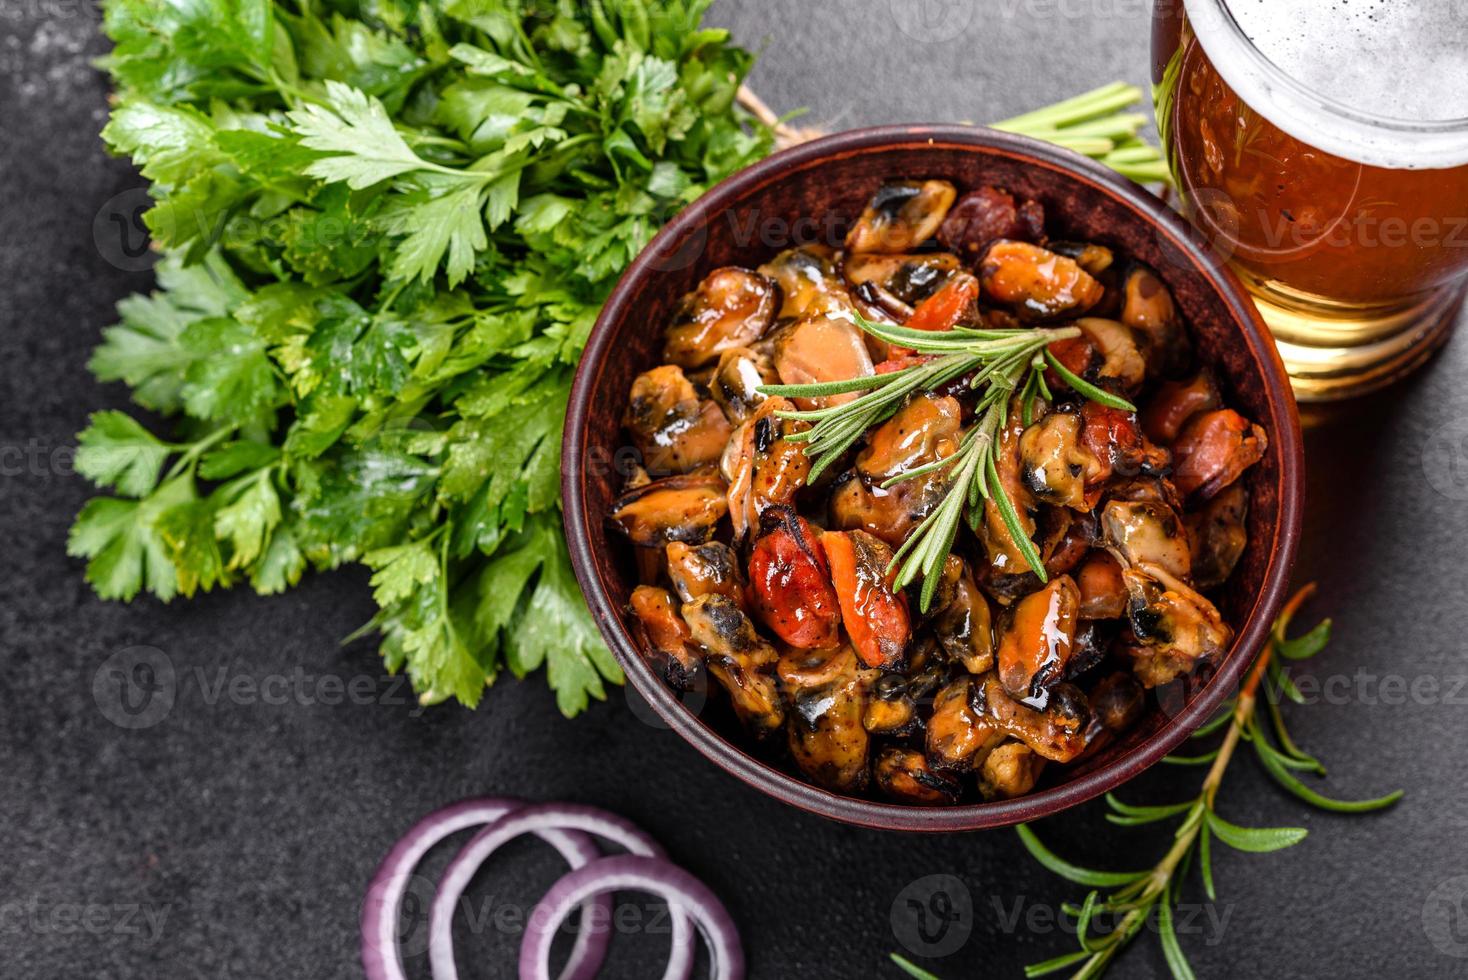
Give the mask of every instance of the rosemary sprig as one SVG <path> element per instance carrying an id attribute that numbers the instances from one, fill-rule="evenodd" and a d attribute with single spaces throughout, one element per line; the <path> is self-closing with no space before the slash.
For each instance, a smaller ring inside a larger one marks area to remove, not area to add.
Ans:
<path id="1" fill-rule="evenodd" d="M 1370 800 L 1346 801 L 1326 797 L 1299 781 L 1292 769 L 1325 774 L 1320 762 L 1300 749 L 1286 731 L 1277 701 L 1298 693 L 1279 660 L 1305 660 L 1323 650 L 1329 638 L 1329 619 L 1298 638 L 1287 639 L 1288 627 L 1297 609 L 1315 590 L 1311 584 L 1293 595 L 1277 620 L 1269 640 L 1236 696 L 1215 719 L 1193 733 L 1194 740 L 1208 736 L 1229 725 L 1218 749 L 1194 759 L 1168 757 L 1166 761 L 1188 765 L 1212 762 L 1198 795 L 1189 801 L 1161 806 L 1135 806 L 1107 793 L 1107 821 L 1120 826 L 1145 826 L 1182 816 L 1168 851 L 1152 869 L 1135 872 L 1110 872 L 1076 866 L 1045 847 L 1026 824 L 1017 828 L 1021 840 L 1034 859 L 1058 875 L 1092 889 L 1080 905 L 1066 904 L 1062 910 L 1075 921 L 1080 949 L 1025 968 L 1027 978 L 1039 977 L 1073 967 L 1072 980 L 1095 980 L 1155 914 L 1163 955 L 1175 980 L 1192 980 L 1194 975 L 1179 942 L 1173 921 L 1183 882 L 1195 862 L 1208 900 L 1217 900 L 1212 865 L 1212 839 L 1238 850 L 1260 854 L 1290 847 L 1304 839 L 1308 831 L 1299 827 L 1244 828 L 1217 815 L 1215 804 L 1223 776 L 1240 742 L 1248 740 L 1266 771 L 1285 789 L 1318 808 L 1345 813 L 1375 811 L 1394 804 L 1404 795 L 1400 790 Z M 892 960 L 913 978 L 937 980 L 934 975 L 893 954 Z M 1103 918 L 1117 923 L 1108 932 L 1093 935 L 1091 927 Z M 1263 706 L 1257 696 L 1262 685 L 1265 693 Z"/>
<path id="2" fill-rule="evenodd" d="M 883 341 L 934 356 L 932 360 L 882 375 L 807 385 L 768 385 L 758 389 L 765 394 L 796 398 L 814 398 L 845 393 L 862 393 L 852 401 L 815 410 L 779 412 L 780 417 L 810 422 L 813 427 L 787 438 L 806 443 L 805 452 L 812 462 L 811 480 L 839 459 L 867 431 L 892 417 L 912 393 L 934 390 L 965 376 L 978 397 L 974 425 L 964 434 L 955 453 L 887 480 L 882 488 L 934 472 L 948 471 L 951 475 L 942 501 L 919 525 L 896 552 L 890 569 L 894 589 L 904 588 L 923 575 L 920 605 L 925 612 L 929 607 L 965 513 L 976 533 L 982 520 L 982 501 L 993 501 L 1022 556 L 1042 582 L 1048 579 L 1041 560 L 1000 480 L 993 454 L 1013 399 L 1018 397 L 1025 424 L 1031 420 L 1036 399 L 1051 397 L 1043 376 L 1048 366 L 1081 395 L 1121 409 L 1136 410 L 1130 403 L 1085 381 L 1065 368 L 1046 348 L 1049 344 L 1081 335 L 1077 327 L 987 330 L 959 328 L 938 332 L 875 323 L 853 313 L 859 328 Z"/>

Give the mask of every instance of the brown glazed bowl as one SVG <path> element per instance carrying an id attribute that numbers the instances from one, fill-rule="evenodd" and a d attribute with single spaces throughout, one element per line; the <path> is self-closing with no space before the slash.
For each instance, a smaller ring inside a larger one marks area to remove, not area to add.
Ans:
<path id="1" fill-rule="evenodd" d="M 933 832 L 964 831 L 1008 825 L 1053 814 L 1114 788 L 1157 762 L 1217 710 L 1262 645 L 1284 598 L 1300 532 L 1303 480 L 1301 438 L 1294 400 L 1273 343 L 1240 282 L 1185 223 L 1154 196 L 1086 158 L 1028 138 L 961 126 L 891 126 L 842 133 L 783 151 L 725 180 L 680 213 L 627 269 L 596 323 L 575 378 L 563 442 L 563 503 L 571 556 L 590 608 L 635 689 L 667 724 L 722 769 L 775 798 L 836 820 L 874 828 Z M 1049 766 L 1034 793 L 1012 800 L 930 808 L 891 804 L 824 791 L 750 754 L 751 744 L 716 697 L 679 696 L 642 660 L 626 606 L 637 580 L 630 546 L 610 533 L 605 517 L 622 481 L 617 462 L 627 458 L 620 420 L 633 377 L 659 362 L 663 331 L 679 299 L 713 269 L 727 265 L 755 266 L 783 248 L 815 240 L 839 246 L 850 222 L 882 181 L 897 178 L 946 178 L 964 190 L 991 183 L 1043 203 L 1050 233 L 1108 245 L 1153 267 L 1170 288 L 1191 329 L 1199 357 L 1219 375 L 1228 403 L 1268 429 L 1268 455 L 1245 476 L 1251 493 L 1247 548 L 1219 603 L 1237 638 L 1212 676 L 1158 695 L 1158 706 L 1128 734 L 1074 767 Z"/>

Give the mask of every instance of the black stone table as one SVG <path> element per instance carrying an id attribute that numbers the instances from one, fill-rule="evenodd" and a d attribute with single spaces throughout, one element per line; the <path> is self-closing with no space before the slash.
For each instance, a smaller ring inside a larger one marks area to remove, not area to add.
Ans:
<path id="1" fill-rule="evenodd" d="M 88 62 L 103 50 L 94 8 L 82 0 L 3 0 L 0 16 L 0 970 L 0 978 L 318 978 L 358 976 L 356 921 L 363 887 L 381 854 L 422 812 L 466 795 L 494 792 L 601 804 L 637 820 L 726 899 L 740 924 L 755 978 L 896 977 L 887 952 L 906 949 L 944 977 L 1018 977 L 1021 965 L 1069 951 L 1074 940 L 1057 922 L 1058 904 L 1082 895 L 1026 857 L 1012 831 L 929 839 L 859 831 L 798 814 L 723 776 L 675 737 L 644 724 L 619 691 L 575 722 L 562 721 L 541 681 L 495 686 L 477 713 L 447 706 L 422 713 L 381 669 L 372 644 L 338 645 L 372 610 L 361 571 L 317 576 L 274 600 L 236 591 L 168 605 L 99 602 L 64 553 L 66 529 L 90 488 L 69 470 L 70 448 L 90 409 L 125 406 L 124 390 L 96 384 L 83 366 L 117 299 L 151 284 L 148 272 L 117 269 L 94 245 L 93 218 L 143 183 L 125 162 L 107 159 L 96 136 L 106 116 L 106 85 Z M 1309 513 L 1299 577 L 1321 583 L 1312 613 L 1334 615 L 1338 640 L 1312 668 L 1317 704 L 1287 709 L 1298 737 L 1331 765 L 1330 787 L 1343 796 L 1406 788 L 1406 802 L 1388 813 L 1356 819 L 1315 812 L 1275 788 L 1243 753 L 1225 782 L 1221 811 L 1238 824 L 1308 826 L 1305 843 L 1271 857 L 1217 851 L 1218 903 L 1186 910 L 1183 943 L 1200 976 L 1468 976 L 1468 685 L 1468 337 L 1460 337 L 1420 376 L 1310 429 Z M 777 110 L 809 106 L 809 120 L 835 129 L 879 122 L 998 119 L 1116 78 L 1146 82 L 1148 4 L 1143 0 L 719 0 L 712 18 L 764 53 L 752 82 Z M 523 841 L 474 884 L 457 936 L 467 977 L 512 977 L 522 912 L 560 872 L 549 851 Z M 142 719 L 98 707 L 92 681 L 109 657 L 137 645 L 162 650 L 176 671 L 173 704 Z M 1068 856 L 1110 867 L 1146 866 L 1159 852 L 1155 837 L 1106 825 L 1094 804 L 1040 825 L 1040 833 Z M 969 912 L 936 945 L 923 945 L 905 902 L 936 874 L 959 878 Z M 616 942 L 610 976 L 657 976 L 668 937 L 650 907 L 634 908 Z M 1128 800 L 1166 803 L 1192 794 L 1198 773 L 1163 767 L 1125 789 Z M 1158 944 L 1146 937 L 1122 958 L 1116 976 L 1166 976 Z"/>

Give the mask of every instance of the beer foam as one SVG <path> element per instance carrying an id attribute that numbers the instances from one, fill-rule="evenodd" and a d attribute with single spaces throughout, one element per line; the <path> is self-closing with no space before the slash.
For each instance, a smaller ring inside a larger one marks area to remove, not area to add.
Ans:
<path id="1" fill-rule="evenodd" d="M 1402 169 L 1450 167 L 1468 164 L 1468 121 L 1453 127 L 1450 122 L 1468 120 L 1468 5 L 1462 0 L 1185 0 L 1190 22 L 1211 62 L 1245 102 L 1294 137 L 1334 154 L 1366 164 Z M 1348 112 L 1331 111 L 1325 100 L 1344 106 Z M 1279 75 L 1260 62 L 1259 53 L 1278 69 Z M 1297 84 L 1282 82 L 1280 73 Z"/>

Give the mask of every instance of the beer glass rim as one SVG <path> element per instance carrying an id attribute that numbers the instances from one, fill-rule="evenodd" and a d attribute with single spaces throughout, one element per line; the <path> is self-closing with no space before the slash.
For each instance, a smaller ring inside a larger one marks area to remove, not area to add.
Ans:
<path id="1" fill-rule="evenodd" d="M 1380 164 L 1398 169 L 1427 168 L 1468 165 L 1468 117 L 1453 119 L 1411 120 L 1356 108 L 1305 83 L 1278 64 L 1256 45 L 1236 19 L 1230 0 L 1182 0 L 1194 32 L 1216 68 L 1244 100 L 1259 110 L 1256 100 L 1261 94 L 1273 96 L 1276 105 L 1281 94 L 1301 104 L 1279 107 L 1281 115 L 1322 113 L 1335 117 L 1334 131 L 1323 134 L 1338 143 L 1350 142 L 1350 134 L 1343 127 L 1357 127 L 1357 137 L 1370 144 L 1370 137 L 1404 137 L 1418 145 L 1407 147 L 1382 143 L 1373 155 L 1406 156 L 1403 150 L 1421 151 L 1432 162 Z M 1311 133 L 1302 117 L 1282 121 L 1265 112 L 1270 120 L 1306 143 L 1318 146 L 1322 133 Z M 1245 78 L 1242 70 L 1234 69 L 1231 55 L 1248 58 L 1252 69 L 1265 75 L 1270 88 Z M 1340 152 L 1328 145 L 1321 148 L 1345 157 L 1356 157 L 1356 153 Z M 1209 42 L 1221 46 L 1216 52 Z M 1200 21 L 1209 29 L 1199 30 Z"/>

